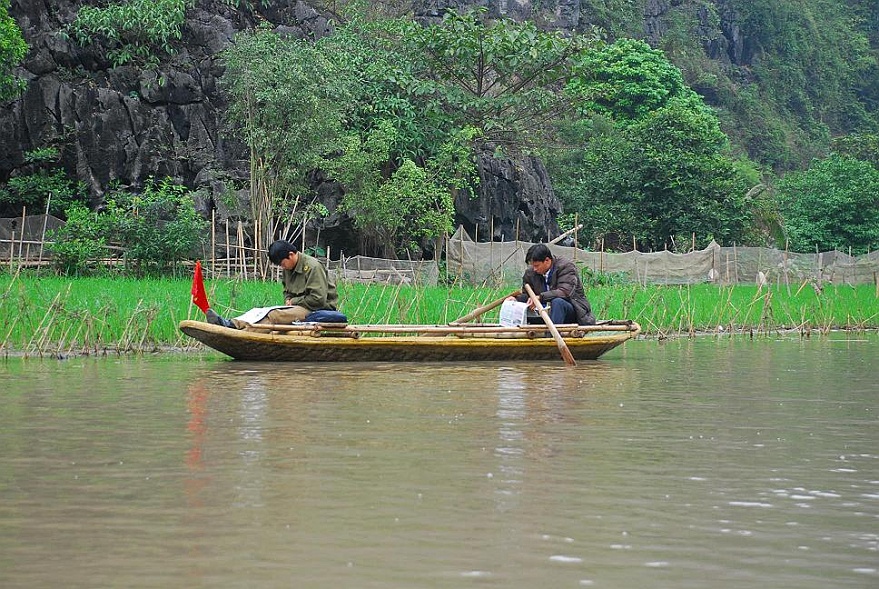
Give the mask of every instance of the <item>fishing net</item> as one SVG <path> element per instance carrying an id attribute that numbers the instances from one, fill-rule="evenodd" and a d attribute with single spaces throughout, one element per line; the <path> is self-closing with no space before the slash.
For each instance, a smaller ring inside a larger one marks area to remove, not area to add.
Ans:
<path id="1" fill-rule="evenodd" d="M 753 284 L 757 281 L 764 283 L 789 284 L 813 281 L 856 285 L 876 283 L 879 272 L 879 251 L 855 257 L 839 251 L 796 253 L 771 248 L 749 247 L 722 247 L 713 241 L 704 249 L 681 254 L 665 251 L 647 253 L 634 251 L 622 253 L 596 252 L 553 244 L 549 246 L 555 255 L 565 257 L 596 272 L 621 275 L 630 281 L 646 284 L 691 284 L 703 282 L 722 284 Z M 446 242 L 446 270 L 450 276 L 470 283 L 493 285 L 513 284 L 519 281 L 526 266 L 524 259 L 531 242 L 517 241 L 477 243 L 461 227 Z"/>

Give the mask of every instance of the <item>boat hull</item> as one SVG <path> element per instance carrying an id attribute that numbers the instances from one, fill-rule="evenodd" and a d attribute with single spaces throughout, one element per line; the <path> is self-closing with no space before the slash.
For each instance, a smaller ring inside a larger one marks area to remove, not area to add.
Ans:
<path id="1" fill-rule="evenodd" d="M 554 339 L 550 337 L 524 338 L 435 336 L 431 335 L 397 335 L 359 338 L 304 335 L 299 334 L 261 333 L 226 328 L 202 322 L 186 320 L 179 325 L 184 333 L 208 346 L 237 360 L 297 362 L 447 362 L 529 361 L 560 360 L 559 350 Z M 619 331 L 606 334 L 600 333 L 564 339 L 575 360 L 594 360 L 637 335 L 639 329 L 636 323 L 630 331 Z"/>

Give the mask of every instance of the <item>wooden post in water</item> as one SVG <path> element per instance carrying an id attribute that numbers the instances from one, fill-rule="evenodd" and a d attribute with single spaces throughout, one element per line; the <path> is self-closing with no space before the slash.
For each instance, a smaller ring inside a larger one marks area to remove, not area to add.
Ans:
<path id="1" fill-rule="evenodd" d="M 243 223 L 239 219 L 237 228 L 238 248 L 239 255 L 238 259 L 240 266 L 240 272 L 243 273 L 243 279 L 247 281 L 247 271 L 246 252 L 244 246 L 244 242 Z"/>
<path id="2" fill-rule="evenodd" d="M 228 217 L 225 222 L 225 230 L 226 252 L 226 274 L 227 278 L 231 276 L 230 260 L 231 254 L 230 244 L 229 229 L 229 222 Z"/>
<path id="3" fill-rule="evenodd" d="M 304 214 L 303 219 L 302 226 L 302 230 L 301 247 L 300 251 L 304 252 L 305 251 L 306 243 L 306 234 L 305 236 L 306 228 L 306 224 L 307 218 Z"/>
<path id="4" fill-rule="evenodd" d="M 738 273 L 737 258 L 737 247 L 735 242 L 733 248 L 733 260 L 734 278 L 736 285 L 739 281 Z"/>
<path id="5" fill-rule="evenodd" d="M 445 266 L 446 280 L 447 285 L 449 281 L 449 238 L 448 234 L 444 232 L 444 236 L 443 237 L 445 245 L 445 252 L 446 262 Z"/>
<path id="6" fill-rule="evenodd" d="M 489 253 L 489 269 L 490 275 L 494 275 L 493 252 L 494 230 L 494 218 L 492 214 L 490 225 Z"/>
<path id="7" fill-rule="evenodd" d="M 216 209 L 212 209 L 211 214 L 211 271 L 213 276 L 217 275 L 216 274 L 216 267 L 215 269 L 216 261 Z"/>
<path id="8" fill-rule="evenodd" d="M 23 206 L 22 218 L 21 227 L 21 233 L 19 243 L 19 255 L 18 253 L 19 261 L 19 265 L 21 265 L 22 257 L 22 251 L 24 243 L 25 232 L 26 212 L 26 206 Z"/>
<path id="9" fill-rule="evenodd" d="M 52 195 L 51 190 L 47 196 L 47 200 L 41 237 L 39 254 L 38 257 L 38 273 L 42 267 L 42 259 L 47 229 L 47 223 L 49 214 L 50 206 Z"/>
<path id="10" fill-rule="evenodd" d="M 459 247 L 460 253 L 460 271 L 458 276 L 459 280 L 463 280 L 464 274 L 464 245 L 463 234 L 464 232 L 463 227 L 461 224 L 459 234 L 460 232 L 460 249 Z"/>

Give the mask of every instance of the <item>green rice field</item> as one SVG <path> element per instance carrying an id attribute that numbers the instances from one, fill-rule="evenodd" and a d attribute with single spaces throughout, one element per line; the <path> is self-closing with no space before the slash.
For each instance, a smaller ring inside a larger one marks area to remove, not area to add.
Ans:
<path id="1" fill-rule="evenodd" d="M 74 278 L 0 273 L 0 353 L 34 356 L 144 352 L 194 348 L 196 344 L 177 329 L 183 319 L 203 319 L 203 314 L 190 302 L 191 279 L 135 279 L 120 277 Z M 683 286 L 642 286 L 634 284 L 586 287 L 597 319 L 633 319 L 641 324 L 644 336 L 659 339 L 709 333 L 719 336 L 743 335 L 769 335 L 782 331 L 797 331 L 805 336 L 840 329 L 861 331 L 879 328 L 879 294 L 876 287 L 825 284 L 822 288 L 808 283 L 770 287 L 697 285 Z M 396 323 L 445 324 L 518 288 L 515 284 L 503 289 L 466 286 L 428 286 L 340 283 L 340 307 L 352 323 Z M 278 282 L 211 280 L 205 284 L 211 306 L 224 316 L 233 317 L 251 308 L 282 303 L 282 287 Z M 497 321 L 497 309 L 482 317 L 481 321 Z"/>

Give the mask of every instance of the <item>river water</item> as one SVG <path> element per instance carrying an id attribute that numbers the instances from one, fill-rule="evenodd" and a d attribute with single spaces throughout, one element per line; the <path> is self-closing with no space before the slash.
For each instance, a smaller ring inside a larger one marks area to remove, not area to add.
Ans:
<path id="1" fill-rule="evenodd" d="M 823 338 L 744 338 L 630 342 L 598 361 L 567 368 L 561 361 L 529 364 L 356 364 L 308 366 L 234 362 L 212 355 L 0 361 L 0 587 L 447 588 L 476 587 L 531 588 L 774 588 L 879 587 L 879 337 L 836 333 Z"/>

